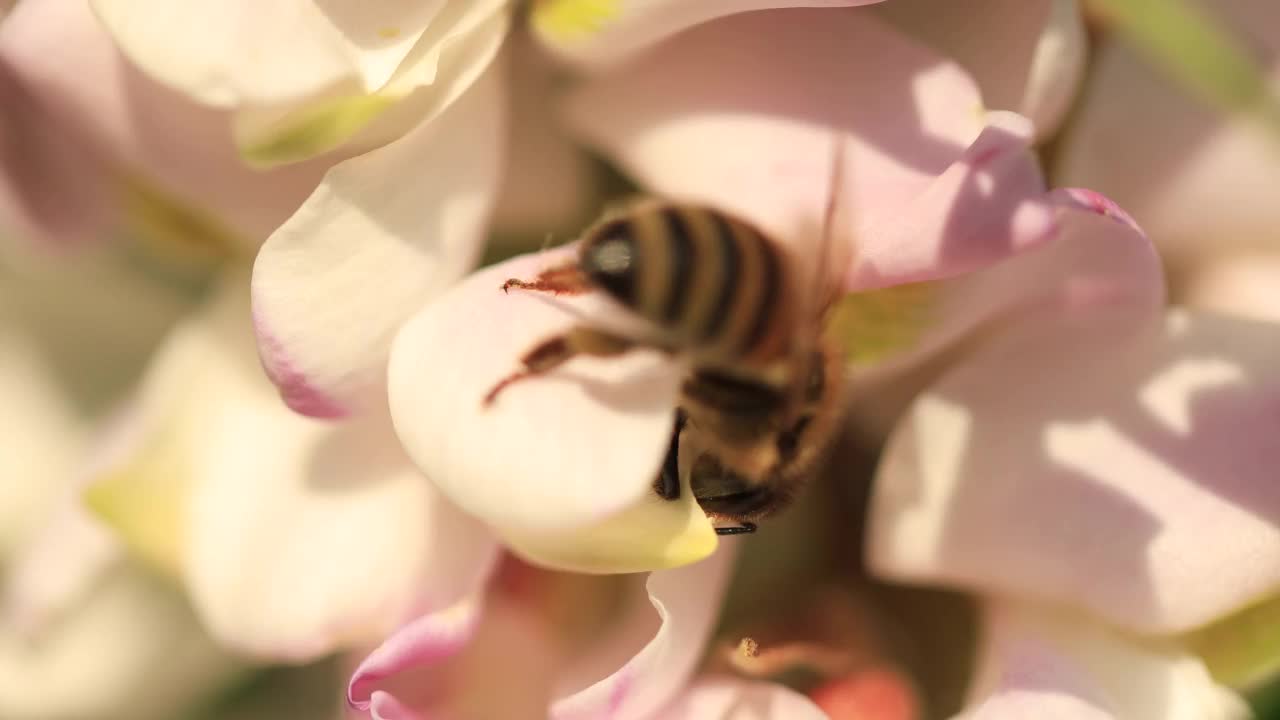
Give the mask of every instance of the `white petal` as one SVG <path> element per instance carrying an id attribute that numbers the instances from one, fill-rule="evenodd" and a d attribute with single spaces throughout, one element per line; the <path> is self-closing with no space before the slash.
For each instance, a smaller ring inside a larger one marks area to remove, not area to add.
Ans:
<path id="1" fill-rule="evenodd" d="M 552 706 L 549 716 L 557 720 L 585 720 L 607 715 L 615 720 L 638 720 L 649 717 L 679 694 L 693 673 L 717 620 L 736 554 L 735 543 L 725 543 L 714 555 L 698 564 L 652 573 L 647 584 L 650 607 L 632 606 L 631 610 L 600 643 L 598 654 L 580 659 L 578 665 L 567 670 L 560 697 Z M 653 610 L 657 611 L 660 624 L 649 640 L 620 667 L 615 664 L 625 644 L 644 637 L 653 622 Z M 574 686 L 584 681 L 595 681 L 581 690 Z"/>
<path id="2" fill-rule="evenodd" d="M 527 278 L 570 257 L 564 250 L 520 257 L 477 273 L 423 309 L 402 331 L 393 348 L 389 372 L 392 414 L 398 435 L 417 464 L 446 495 L 464 509 L 503 530 L 538 532 L 568 530 L 599 522 L 650 495 L 670 439 L 678 384 L 683 372 L 677 364 L 651 350 L 638 350 L 618 358 L 577 358 L 555 372 L 512 385 L 489 408 L 482 402 L 495 383 L 520 368 L 519 358 L 532 347 L 590 314 L 591 296 L 566 302 L 531 293 L 501 291 L 502 282 L 511 277 Z"/>
<path id="3" fill-rule="evenodd" d="M 881 0 L 701 0 L 694 2 L 679 0 L 629 0 L 625 2 L 593 2 L 589 0 L 546 0 L 535 5 L 531 20 L 532 24 L 548 47 L 567 58 L 579 63 L 598 66 L 615 63 L 671 35 L 722 16 L 761 9 L 795 7 L 843 7 L 875 3 Z"/>
<path id="4" fill-rule="evenodd" d="M 327 2 L 298 1 L 262 6 L 237 0 L 212 3 L 189 0 L 177 2 L 155 2 L 147 0 L 93 0 L 94 9 L 129 57 L 153 76 L 207 104 L 226 107 L 275 104 L 302 100 L 323 92 L 372 93 L 384 87 L 406 65 L 412 68 L 424 64 L 422 55 L 437 55 L 457 33 L 458 15 L 471 19 L 471 27 L 503 5 L 502 1 L 466 2 L 386 0 L 362 3 L 358 9 Z"/>
<path id="5" fill-rule="evenodd" d="M 986 609 L 986 634 L 973 690 L 973 706 L 957 720 L 1022 720 L 1026 718 L 1044 718 L 1054 720 L 1243 720 L 1250 715 L 1242 700 L 1214 682 L 1202 663 L 1172 644 L 1127 638 L 1082 619 L 1015 604 L 994 603 Z"/>
<path id="6" fill-rule="evenodd" d="M 1274 593 L 1280 585 L 1280 490 L 1270 479 L 1280 457 L 1274 438 L 1280 430 L 1274 369 L 1280 361 L 1280 325 L 1219 316 L 1171 314 L 1163 325 L 1144 331 L 1105 322 L 1111 315 L 1093 312 L 1068 321 L 1032 315 L 1024 325 L 1003 330 L 951 371 L 916 403 L 891 440 L 876 480 L 870 527 L 869 561 L 880 571 L 893 576 L 1052 599 L 1088 609 L 1117 624 L 1147 632 L 1167 633 L 1191 629 Z"/>
<path id="7" fill-rule="evenodd" d="M 340 146 L 347 155 L 372 150 L 397 139 L 445 111 L 479 79 L 497 55 L 510 24 L 507 0 L 482 0 L 478 2 L 452 2 L 445 6 L 380 90 L 370 94 L 355 94 L 340 88 L 309 99 L 305 104 L 293 103 L 239 108 L 234 117 L 234 134 L 245 158 L 257 166 L 270 167 L 322 154 Z"/>
<path id="8" fill-rule="evenodd" d="M 239 668 L 200 631 L 199 625 L 182 599 L 151 574 L 134 567 L 120 566 L 106 578 L 66 616 L 33 641 L 28 637 L 15 635 L 12 628 L 0 626 L 0 717 L 22 720 L 61 720 L 67 718 L 125 717 L 152 720 L 171 718 L 231 679 Z"/>
<path id="9" fill-rule="evenodd" d="M 336 86 L 355 92 L 362 89 L 357 67 L 340 31 L 316 2 L 296 0 L 265 5 L 241 0 L 206 2 L 200 0 L 90 0 L 97 14 L 129 58 L 161 81 L 205 103 L 225 107 L 296 100 Z"/>
<path id="10" fill-rule="evenodd" d="M 107 472 L 108 484 L 121 492 L 131 484 L 179 494 L 174 508 L 154 507 L 149 512 L 180 514 L 149 521 L 177 535 L 168 538 L 199 613 L 219 641 L 244 653 L 297 660 L 317 657 L 345 645 L 376 640 L 414 614 L 452 603 L 480 580 L 496 548 L 488 533 L 439 498 L 402 453 L 385 415 L 372 413 L 350 423 L 335 425 L 302 418 L 282 406 L 258 365 L 250 335 L 247 274 L 228 275 L 215 300 L 173 336 L 151 369 L 141 400 L 151 434 L 135 453 Z"/>
<path id="11" fill-rule="evenodd" d="M 19 326 L 0 295 L 0 396 L 5 400 L 0 416 L 0 437 L 10 438 L 0 456 L 0 560 L 44 522 L 58 497 L 69 490 L 74 477 L 75 454 L 83 448 L 85 428 L 64 390 L 39 353 L 39 348 Z"/>
<path id="12" fill-rule="evenodd" d="M 75 192 L 87 180 L 106 206 L 93 219 L 97 233 L 109 233 L 108 221 L 129 223 L 130 231 L 148 235 L 166 231 L 175 245 L 197 244 L 205 236 L 223 243 L 246 244 L 254 248 L 296 208 L 318 182 L 326 166 L 318 161 L 260 173 L 246 166 L 233 142 L 228 113 L 201 105 L 155 82 L 122 57 L 86 2 L 27 3 L 0 28 L 0 55 L 32 94 L 15 108 L 15 125 L 34 154 L 27 159 L 40 168 L 17 168 L 32 210 L 61 211 L 43 221 L 66 224 L 66 215 L 93 216 L 92 200 Z M 49 116 L 42 124 L 24 129 L 22 120 L 43 110 Z M 72 152 L 74 162 L 58 166 L 59 151 Z M 48 62 L 51 51 L 58 53 L 58 63 Z M 32 181 L 53 183 L 43 189 Z"/>
<path id="13" fill-rule="evenodd" d="M 476 260 L 499 179 L 503 126 L 499 75 L 491 72 L 444 114 L 390 145 L 335 166 L 299 211 L 266 242 L 256 261 L 253 285 L 254 320 L 264 365 L 288 403 L 303 414 L 330 417 L 380 405 L 387 355 L 393 334 L 411 313 L 462 275 Z"/>

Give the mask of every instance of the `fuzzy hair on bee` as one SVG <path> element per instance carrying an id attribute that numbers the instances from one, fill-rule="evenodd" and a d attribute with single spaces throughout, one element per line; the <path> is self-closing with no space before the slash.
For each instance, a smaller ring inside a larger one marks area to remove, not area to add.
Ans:
<path id="1" fill-rule="evenodd" d="M 692 369 L 682 384 L 669 453 L 653 488 L 661 498 L 678 499 L 683 478 L 704 511 L 716 522 L 718 534 L 754 532 L 757 522 L 785 508 L 815 469 L 842 418 L 845 363 L 840 349 L 824 340 L 822 329 L 835 292 L 832 278 L 818 276 L 836 265 L 827 259 L 841 163 L 838 146 L 833 160 L 831 194 L 822 221 L 820 251 L 809 267 L 793 250 L 743 218 L 710 205 L 653 199 L 635 203 L 599 221 L 585 233 L 571 262 L 549 268 L 530 280 L 509 279 L 501 289 L 515 289 L 564 295 L 600 291 L 643 321 L 646 331 L 627 335 L 582 323 L 537 344 L 520 358 L 521 368 L 496 383 L 482 401 L 490 406 L 509 385 L 546 374 L 578 354 L 610 358 L 644 346 L 683 357 Z"/>

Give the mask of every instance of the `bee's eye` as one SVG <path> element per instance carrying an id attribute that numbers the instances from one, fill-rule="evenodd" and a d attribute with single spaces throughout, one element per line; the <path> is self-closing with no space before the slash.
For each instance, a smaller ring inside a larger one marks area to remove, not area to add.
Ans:
<path id="1" fill-rule="evenodd" d="M 779 434 L 776 441 L 777 450 L 781 458 L 788 459 L 794 456 L 799 446 L 800 437 L 812 421 L 812 415 L 804 415 L 792 427 Z"/>

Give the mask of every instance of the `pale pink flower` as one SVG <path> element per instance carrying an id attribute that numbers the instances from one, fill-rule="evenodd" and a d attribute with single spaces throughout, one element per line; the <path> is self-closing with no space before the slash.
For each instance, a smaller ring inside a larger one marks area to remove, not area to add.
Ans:
<path id="1" fill-rule="evenodd" d="M 808 239 L 829 193 L 832 137 L 841 137 L 848 184 L 842 189 L 836 239 L 857 249 L 849 266 L 834 268 L 848 292 L 867 292 L 912 282 L 928 282 L 932 311 L 866 372 L 871 378 L 918 365 L 979 328 L 994 333 L 1009 320 L 1051 307 L 1082 323 L 1099 317 L 1133 325 L 1156 313 L 1162 302 L 1159 271 L 1149 246 L 1126 215 L 1106 199 L 1086 191 L 1046 192 L 1029 151 L 1033 127 L 1018 115 L 971 112 L 983 106 L 977 88 L 963 70 L 905 39 L 869 15 L 854 11 L 792 10 L 734 16 L 700 25 L 589 80 L 569 100 L 570 124 L 655 194 L 712 202 L 753 220 L 785 241 Z M 665 717 L 690 686 L 689 672 L 673 677 L 668 664 L 649 665 L 650 654 L 701 655 L 707 632 L 679 633 L 696 647 L 665 648 L 665 628 L 709 623 L 722 596 L 721 563 L 737 541 L 720 543 L 688 492 L 679 502 L 658 501 L 650 488 L 665 455 L 683 365 L 659 354 L 640 351 L 616 360 L 577 359 L 563 371 L 511 387 L 491 410 L 480 401 L 525 349 L 579 320 L 625 323 L 622 311 L 591 297 L 544 302 L 533 294 L 505 294 L 498 288 L 507 277 L 527 277 L 567 257 L 563 250 L 521 257 L 472 275 L 421 310 L 400 332 L 391 352 L 389 383 L 395 429 L 416 463 L 447 497 L 488 525 L 516 554 L 540 564 L 577 571 L 634 571 L 678 566 L 710 554 L 700 563 L 652 573 L 648 588 L 665 622 L 640 653 L 621 651 L 586 689 L 562 681 L 550 698 L 552 717 Z M 480 622 L 478 609 L 462 607 L 408 624 L 368 659 L 352 680 L 352 702 L 377 717 L 416 717 L 425 711 L 375 682 L 449 659 Z M 676 576 L 681 594 L 667 601 L 660 588 Z M 854 102 L 861 91 L 879 99 L 877 105 Z"/>
<path id="2" fill-rule="evenodd" d="M 949 370 L 918 398 L 891 439 L 877 477 L 871 519 L 870 563 L 881 574 L 912 582 L 934 582 L 988 594 L 987 680 L 999 706 L 1015 697 L 1071 695 L 1079 710 L 1063 717 L 1170 718 L 1240 717 L 1242 708 L 1213 683 L 1197 653 L 1206 652 L 1227 681 L 1246 687 L 1268 676 L 1280 649 L 1250 640 L 1252 617 L 1218 622 L 1249 607 L 1274 607 L 1280 582 L 1280 498 L 1269 479 L 1275 466 L 1280 328 L 1272 323 L 1181 311 L 1127 323 L 1055 317 L 1052 309 L 1008 328 Z M 1147 691 L 1115 671 L 1118 666 L 1151 679 Z"/>
<path id="3" fill-rule="evenodd" d="M 223 245 L 217 250 L 252 250 L 293 211 L 320 178 L 327 163 L 313 162 L 266 172 L 251 170 L 236 152 L 227 113 L 200 106 L 152 80 L 123 58 L 94 18 L 86 2 L 37 2 L 20 2 L 0 27 L 0 105 L 4 120 L 0 159 L 0 227 L 23 238 L 69 244 L 126 233 L 159 235 L 170 242 Z"/>
<path id="4" fill-rule="evenodd" d="M 1246 114 L 1226 114 L 1206 105 L 1117 39 L 1105 38 L 1098 49 L 1089 85 L 1081 96 L 1078 114 L 1066 133 L 1055 164 L 1060 182 L 1088 185 L 1108 194 L 1126 207 L 1148 231 L 1168 264 L 1175 299 L 1195 305 L 1273 319 L 1280 317 L 1280 232 L 1280 209 L 1271 190 L 1280 182 L 1280 146 L 1273 128 Z M 1229 2 L 1199 2 L 1261 66 L 1271 92 L 1280 94 L 1280 8 L 1267 0 L 1233 0 Z"/>
<path id="5" fill-rule="evenodd" d="M 306 415 L 337 418 L 376 405 L 385 389 L 385 365 L 391 339 L 412 313 L 471 268 L 478 254 L 478 238 L 500 182 L 502 94 L 483 79 L 441 117 L 377 151 L 339 166 L 303 208 L 275 234 L 259 256 L 254 281 L 255 315 L 264 362 L 288 404 Z M 874 23 L 874 12 L 842 6 L 870 4 L 875 0 L 754 0 L 750 2 L 655 2 L 603 4 L 556 0 L 535 4 L 529 22 L 545 48 L 593 76 L 590 85 L 626 84 L 626 64 L 671 35 L 697 33 L 720 18 L 753 16 L 748 10 L 813 6 L 836 17 L 849 14 Z M 945 37 L 927 38 L 945 52 L 953 48 L 995 94 L 995 101 L 984 106 L 975 92 L 971 108 L 954 108 L 977 125 L 985 109 L 1028 110 L 1037 122 L 1035 133 L 1055 125 L 1071 92 L 1080 65 L 1079 18 L 1073 3 L 1037 0 L 1012 9 L 994 0 L 984 0 L 984 9 L 974 16 L 992 16 L 983 47 L 1014 47 L 1034 71 L 1022 75 L 1008 71 L 1019 63 L 996 63 L 976 46 Z M 823 91 L 861 104 L 902 76 L 897 55 L 877 58 L 866 52 L 858 60 L 888 70 L 878 80 L 870 67 L 850 72 L 860 85 Z M 573 185 L 573 152 L 562 147 L 550 156 L 567 168 L 568 177 L 518 166 L 505 187 L 513 208 L 529 183 Z M 901 175 L 881 178 L 889 183 L 899 182 L 916 160 L 944 161 L 943 146 L 959 141 L 958 120 L 946 120 L 938 127 L 921 128 L 929 139 L 904 160 Z M 945 82 L 949 68 L 933 78 L 916 57 L 920 87 Z M 581 140 L 596 144 L 586 120 L 570 118 L 569 126 Z M 886 164 L 859 157 L 860 171 L 877 176 Z M 903 152 L 903 138 L 870 137 L 868 145 L 898 141 L 892 152 Z M 924 27 L 909 11 L 894 20 L 907 28 Z M 631 174 L 651 191 L 680 190 Z M 896 92 L 898 104 L 914 102 L 905 86 Z M 519 148 L 512 159 L 545 157 Z M 680 79 L 672 87 L 678 93 L 697 84 Z M 875 110 L 849 108 L 847 121 Z M 692 157 L 682 172 L 700 173 Z M 832 101 L 814 98 L 803 102 L 822 105 Z M 625 169 L 628 159 L 610 151 Z M 336 332 L 349 342 L 330 342 Z M 524 118 L 518 106 L 512 117 Z M 449 173 L 430 172 L 445 166 Z M 750 82 L 745 74 L 734 82 Z"/>
<path id="6" fill-rule="evenodd" d="M 44 264 L 39 257 L 27 257 L 28 247 L 5 247 L 0 298 L 0 392 L 6 400 L 0 414 L 0 431 L 6 439 L 0 458 L 0 715 L 8 720 L 56 720 L 91 717 L 167 718 L 232 680 L 241 667 L 205 634 L 183 598 L 132 558 L 80 502 L 82 485 L 108 422 L 89 410 L 121 385 L 120 365 L 148 349 L 181 305 L 159 285 L 123 271 L 110 256 L 94 251 L 66 265 Z M 97 354 L 102 363 L 86 362 L 85 355 Z"/>

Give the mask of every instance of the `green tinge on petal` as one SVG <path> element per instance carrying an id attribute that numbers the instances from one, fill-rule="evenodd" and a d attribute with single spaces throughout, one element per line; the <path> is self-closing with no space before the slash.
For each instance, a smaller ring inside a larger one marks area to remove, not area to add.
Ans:
<path id="1" fill-rule="evenodd" d="M 284 117 L 257 138 L 238 138 L 239 152 L 249 165 L 263 169 L 308 159 L 339 147 L 384 112 L 403 98 L 397 95 L 372 94 L 335 99 L 312 105 Z"/>
<path id="2" fill-rule="evenodd" d="M 183 536 L 186 519 L 185 507 L 187 488 L 184 479 L 187 475 L 182 463 L 183 452 L 178 443 L 167 436 L 157 437 L 154 446 L 144 448 L 126 464 L 108 472 L 85 489 L 85 500 L 88 507 L 120 536 L 126 545 L 142 560 L 167 576 L 176 579 L 181 576 L 185 548 Z"/>
<path id="3" fill-rule="evenodd" d="M 1280 677 L 1280 595 L 1269 600 L 1236 613 L 1229 617 L 1187 635 L 1184 639 L 1194 651 L 1203 658 L 1211 674 L 1221 683 L 1237 688 L 1250 689 Z"/>
<path id="4" fill-rule="evenodd" d="M 1200 97 L 1227 110 L 1254 113 L 1275 131 L 1280 133 L 1280 100 L 1270 93 L 1264 71 L 1249 55 L 1242 41 L 1233 37 L 1211 14 L 1190 0 L 1091 0 L 1092 6 L 1132 45 L 1147 56 L 1153 63 Z"/>
<path id="5" fill-rule="evenodd" d="M 561 41 L 571 41 L 599 32 L 604 25 L 620 13 L 621 0 L 536 0 L 531 21 L 536 30 L 549 39 Z"/>
<path id="6" fill-rule="evenodd" d="M 937 293 L 935 284 L 926 282 L 901 285 L 845 295 L 836 304 L 827 325 L 828 336 L 844 351 L 849 362 L 855 365 L 871 364 L 908 349 L 914 345 L 932 320 Z"/>
<path id="7" fill-rule="evenodd" d="M 505 532 L 502 536 L 513 552 L 531 564 L 569 572 L 603 574 L 644 572 L 688 565 L 710 556 L 718 545 L 718 537 L 705 513 L 686 490 L 679 501 L 665 501 L 651 494 L 634 506 L 593 526 L 560 533 Z"/>
<path id="8" fill-rule="evenodd" d="M 160 256 L 179 261 L 200 264 L 226 257 L 248 246 L 235 231 L 211 213 L 192 206 L 137 176 L 124 175 L 117 179 L 126 229 L 132 237 Z"/>

